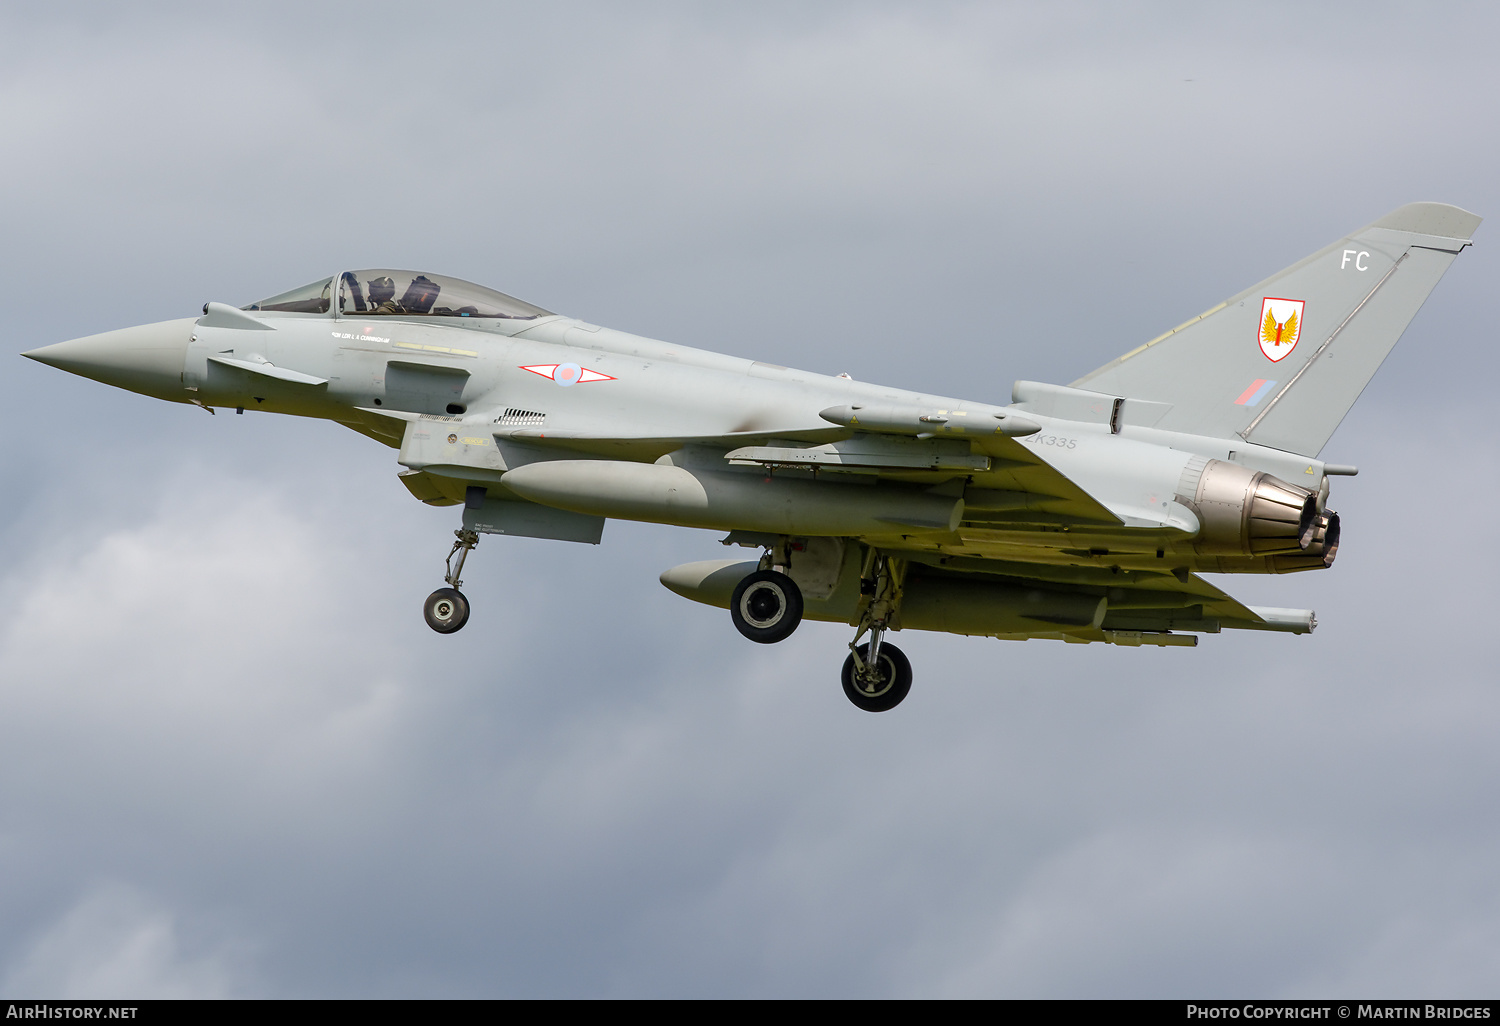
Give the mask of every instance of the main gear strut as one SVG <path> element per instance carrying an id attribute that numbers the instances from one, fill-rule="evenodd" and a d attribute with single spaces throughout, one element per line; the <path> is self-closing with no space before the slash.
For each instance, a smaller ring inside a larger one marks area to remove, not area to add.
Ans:
<path id="1" fill-rule="evenodd" d="M 849 644 L 850 652 L 842 670 L 842 682 L 847 697 L 859 708 L 872 712 L 885 711 L 899 704 L 909 692 L 912 679 L 910 663 L 900 649 L 884 641 L 884 635 L 899 604 L 905 571 L 905 561 L 891 558 L 871 547 L 861 573 L 860 586 L 862 608 L 855 637 Z M 868 633 L 870 641 L 862 646 L 860 641 Z"/>

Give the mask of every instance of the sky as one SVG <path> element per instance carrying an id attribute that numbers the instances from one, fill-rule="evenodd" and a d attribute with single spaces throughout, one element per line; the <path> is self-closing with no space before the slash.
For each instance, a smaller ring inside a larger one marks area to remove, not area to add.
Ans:
<path id="1" fill-rule="evenodd" d="M 1344 541 L 1330 572 L 1215 580 L 1245 602 L 1317 609 L 1312 637 L 1222 633 L 1187 651 L 1008 642 L 903 632 L 916 683 L 899 710 L 865 715 L 838 688 L 848 627 L 810 622 L 776 647 L 744 642 L 721 611 L 682 601 L 655 580 L 667 566 L 723 556 L 716 533 L 610 521 L 601 546 L 487 537 L 467 563 L 470 625 L 445 638 L 420 620 L 459 518 L 407 495 L 391 450 L 332 424 L 264 415 L 210 417 L 5 355 L 79 335 L 194 314 L 207 299 L 241 305 L 352 266 L 416 267 L 475 281 L 571 316 L 700 348 L 980 401 L 1005 402 L 1017 378 L 1066 383 L 1405 202 L 1433 199 L 1500 216 L 1500 12 L 1487 5 L 712 3 L 88 5 L 0 4 L 0 380 L 0 841 L 0 995 L 8 997 L 1492 997 L 1500 987 L 1500 694 L 1493 665 L 1500 428 L 1493 417 L 1495 245 L 1482 225 L 1322 455 L 1362 471 L 1333 485 Z"/>

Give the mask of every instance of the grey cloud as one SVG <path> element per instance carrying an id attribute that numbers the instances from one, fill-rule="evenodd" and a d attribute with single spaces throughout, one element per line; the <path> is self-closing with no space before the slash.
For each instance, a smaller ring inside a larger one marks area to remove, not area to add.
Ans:
<path id="1" fill-rule="evenodd" d="M 467 571 L 475 620 L 452 639 L 428 633 L 414 607 L 439 578 L 453 513 L 416 505 L 393 479 L 393 454 L 345 430 L 288 418 L 203 416 L 17 361 L 0 378 L 6 436 L 0 530 L 0 979 L 8 993 L 351 995 L 1084 995 L 1490 993 L 1497 975 L 1491 629 L 1497 436 L 1486 409 L 1495 372 L 1486 225 L 1328 449 L 1364 471 L 1336 489 L 1347 541 L 1331 573 L 1220 582 L 1248 601 L 1319 609 L 1313 638 L 1211 636 L 1189 653 L 903 636 L 919 685 L 897 714 L 852 711 L 834 681 L 847 631 L 811 623 L 774 650 L 741 643 L 717 611 L 684 603 L 655 584 L 662 567 L 722 553 L 710 534 L 611 523 L 601 548 L 486 538 Z M 1404 201 L 1440 198 L 1495 215 L 1493 14 L 1484 8 L 1251 10 L 842 6 L 753 16 L 720 6 L 437 7 L 435 34 L 397 32 L 410 5 L 371 6 L 361 22 L 294 4 L 214 16 L 165 5 L 126 19 L 83 7 L 57 17 L 7 11 L 0 128 L 17 156 L 0 167 L 4 335 L 15 349 L 272 293 L 345 264 L 430 265 L 605 324 L 769 360 L 990 400 L 1021 376 L 1066 382 Z M 304 15 L 332 29 L 314 41 L 294 28 Z"/>
<path id="2" fill-rule="evenodd" d="M 148 899 L 128 886 L 101 884 L 85 894 L 30 945 L 26 955 L 0 983 L 8 994 L 132 995 L 157 999 L 218 998 L 234 996 L 233 967 L 222 953 L 187 952 L 170 913 L 152 905 Z"/>

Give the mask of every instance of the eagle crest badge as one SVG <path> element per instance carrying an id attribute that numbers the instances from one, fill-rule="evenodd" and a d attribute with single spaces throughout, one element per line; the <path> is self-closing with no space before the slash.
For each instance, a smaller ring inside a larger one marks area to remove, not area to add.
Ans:
<path id="1" fill-rule="evenodd" d="M 1258 331 L 1259 345 L 1265 356 L 1273 362 L 1279 362 L 1291 353 L 1298 341 L 1302 329 L 1305 301 L 1267 297 L 1263 301 Z"/>

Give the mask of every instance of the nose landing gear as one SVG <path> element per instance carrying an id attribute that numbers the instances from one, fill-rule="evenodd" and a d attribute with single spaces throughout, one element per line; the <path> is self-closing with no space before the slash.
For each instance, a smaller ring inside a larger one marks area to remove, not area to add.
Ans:
<path id="1" fill-rule="evenodd" d="M 476 531 L 465 529 L 455 530 L 456 540 L 447 558 L 445 580 L 449 586 L 435 591 L 424 601 L 424 618 L 431 629 L 441 634 L 451 634 L 461 629 L 468 621 L 470 609 L 467 600 L 458 589 L 462 584 L 460 576 L 468 554 L 478 544 L 479 536 Z M 454 563 L 454 556 L 458 557 L 456 567 Z"/>
<path id="2" fill-rule="evenodd" d="M 469 614 L 469 606 L 467 600 L 457 589 L 443 588 L 435 591 L 425 600 L 423 610 L 425 620 L 429 627 L 439 633 L 447 634 L 456 632 L 466 624 Z"/>

